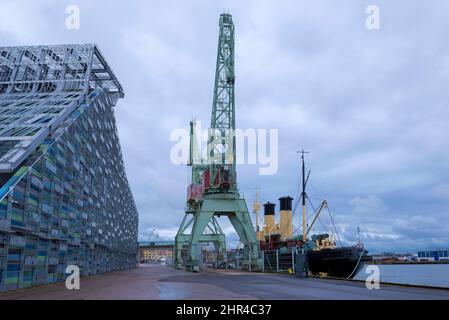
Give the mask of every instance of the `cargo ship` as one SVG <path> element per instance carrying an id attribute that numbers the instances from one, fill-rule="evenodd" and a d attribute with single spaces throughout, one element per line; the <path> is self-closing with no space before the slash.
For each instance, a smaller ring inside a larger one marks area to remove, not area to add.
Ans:
<path id="1" fill-rule="evenodd" d="M 334 233 L 314 234 L 314 225 L 324 211 L 328 212 L 333 224 L 333 218 L 330 213 L 328 204 L 326 200 L 322 201 L 318 209 L 313 212 L 310 225 L 307 222 L 307 202 L 310 202 L 306 190 L 307 185 L 310 175 L 310 170 L 306 178 L 305 170 L 304 151 L 302 151 L 302 171 L 302 191 L 299 195 L 299 199 L 298 206 L 301 202 L 302 222 L 302 231 L 300 235 L 295 235 L 292 222 L 293 216 L 292 204 L 294 199 L 288 196 L 280 198 L 280 221 L 276 224 L 275 217 L 275 204 L 269 202 L 264 205 L 264 224 L 263 228 L 259 228 L 259 219 L 258 212 L 260 208 L 257 191 L 256 201 L 254 205 L 254 213 L 256 213 L 256 231 L 257 237 L 260 242 L 261 250 L 266 251 L 277 250 L 282 260 L 282 255 L 291 256 L 292 251 L 301 252 L 306 255 L 307 266 L 309 274 L 316 275 L 349 279 L 353 278 L 362 267 L 373 259 L 363 245 L 359 238 L 359 243 L 352 246 L 338 246 L 334 234 L 337 234 L 334 225 Z"/>

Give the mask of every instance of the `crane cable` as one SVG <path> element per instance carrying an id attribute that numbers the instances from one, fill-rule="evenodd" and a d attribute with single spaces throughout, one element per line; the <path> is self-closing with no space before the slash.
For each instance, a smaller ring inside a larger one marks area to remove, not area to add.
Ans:
<path id="1" fill-rule="evenodd" d="M 340 244 L 340 246 L 342 246 L 342 242 L 338 232 L 336 228 L 335 222 L 332 214 L 331 213 L 329 206 L 327 206 L 327 210 L 329 214 L 332 224 L 334 231 L 337 237 Z"/>

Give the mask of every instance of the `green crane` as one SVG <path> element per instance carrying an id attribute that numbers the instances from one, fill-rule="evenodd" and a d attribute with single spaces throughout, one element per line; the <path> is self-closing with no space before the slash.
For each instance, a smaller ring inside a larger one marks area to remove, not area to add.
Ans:
<path id="1" fill-rule="evenodd" d="M 234 26 L 231 14 L 221 14 L 219 24 L 220 28 L 212 112 L 211 125 L 208 136 L 207 153 L 206 159 L 200 159 L 195 132 L 196 124 L 193 120 L 190 124 L 190 154 L 189 165 L 192 169 L 192 182 L 188 190 L 188 196 L 186 212 L 175 240 L 175 265 L 180 268 L 183 263 L 183 249 L 187 248 L 187 255 L 185 259 L 186 270 L 199 271 L 201 251 L 197 249 L 200 243 L 213 243 L 217 254 L 217 263 L 226 262 L 226 243 L 225 236 L 217 221 L 216 217 L 227 216 L 244 245 L 245 263 L 253 267 L 259 267 L 261 262 L 259 255 L 259 245 L 248 210 L 246 202 L 240 195 L 237 187 L 235 125 L 235 103 L 234 92 L 235 84 L 234 61 Z"/>

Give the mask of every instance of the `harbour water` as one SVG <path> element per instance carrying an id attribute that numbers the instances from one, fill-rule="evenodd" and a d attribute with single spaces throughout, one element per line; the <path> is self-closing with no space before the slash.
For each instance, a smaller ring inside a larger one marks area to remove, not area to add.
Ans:
<path id="1" fill-rule="evenodd" d="M 380 282 L 414 285 L 418 285 L 449 288 L 449 264 L 399 264 L 395 265 L 377 265 L 380 270 Z M 365 280 L 369 275 L 366 269 L 369 265 L 367 265 L 353 278 L 357 280 Z"/>

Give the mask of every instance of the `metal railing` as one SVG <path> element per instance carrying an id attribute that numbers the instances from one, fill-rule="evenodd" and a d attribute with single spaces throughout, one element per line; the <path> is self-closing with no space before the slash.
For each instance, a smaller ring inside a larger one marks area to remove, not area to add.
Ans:
<path id="1" fill-rule="evenodd" d="M 251 254 L 247 256 L 241 251 L 228 251 L 225 265 L 218 266 L 222 269 L 239 270 L 251 272 L 284 273 L 295 273 L 296 254 L 298 253 L 296 249 L 292 249 L 288 250 L 275 250 L 261 251 L 257 259 L 252 256 Z"/>
<path id="2" fill-rule="evenodd" d="M 288 273 L 295 273 L 295 257 L 297 253 L 296 249 L 291 250 L 274 250 L 262 251 L 263 257 L 263 272 Z"/>
<path id="3" fill-rule="evenodd" d="M 227 251 L 226 255 L 220 253 L 218 257 L 215 256 L 215 252 L 208 252 L 207 256 L 203 256 L 203 259 L 200 264 L 200 268 L 207 268 L 233 270 L 239 270 L 251 272 L 276 273 L 285 273 L 294 274 L 295 272 L 296 257 L 298 250 L 294 248 L 292 249 L 270 250 L 260 252 L 256 262 L 252 254 L 247 255 L 241 250 L 237 250 Z"/>

